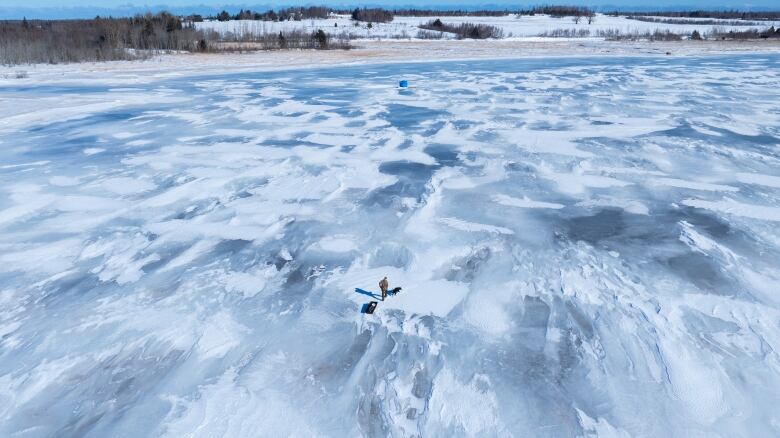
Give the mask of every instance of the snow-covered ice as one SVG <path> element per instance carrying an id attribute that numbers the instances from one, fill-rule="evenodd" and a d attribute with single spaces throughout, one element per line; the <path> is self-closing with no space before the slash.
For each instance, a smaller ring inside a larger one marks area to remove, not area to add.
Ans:
<path id="1" fill-rule="evenodd" d="M 122 88 L 107 81 L 2 85 L 0 120 L 0 436 L 48 437 L 223 436 L 780 436 L 780 111 L 780 54 L 707 57 L 553 58 L 407 63 L 162 77 Z M 384 276 L 404 291 L 380 304 L 374 316 L 360 310 L 378 294 L 377 282 Z M 401 77 L 416 88 L 397 89 Z"/>

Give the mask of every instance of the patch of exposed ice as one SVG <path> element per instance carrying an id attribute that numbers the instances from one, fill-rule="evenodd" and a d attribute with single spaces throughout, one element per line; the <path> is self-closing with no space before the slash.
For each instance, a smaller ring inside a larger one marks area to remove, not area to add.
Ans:
<path id="1" fill-rule="evenodd" d="M 630 199 L 623 199 L 612 197 L 600 197 L 595 199 L 591 199 L 577 203 L 578 206 L 589 207 L 617 207 L 622 209 L 629 213 L 641 215 L 649 215 L 649 209 L 645 204 L 638 200 Z"/>

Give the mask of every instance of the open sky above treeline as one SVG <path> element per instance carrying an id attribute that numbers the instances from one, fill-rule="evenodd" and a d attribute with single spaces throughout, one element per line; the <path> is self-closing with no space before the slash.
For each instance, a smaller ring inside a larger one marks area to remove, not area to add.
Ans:
<path id="1" fill-rule="evenodd" d="M 120 16 L 146 12 L 166 10 L 179 14 L 195 13 L 208 15 L 223 9 L 231 11 L 241 8 L 262 11 L 293 6 L 303 6 L 322 5 L 337 8 L 348 8 L 363 6 L 392 8 L 441 9 L 519 9 L 542 5 L 558 4 L 586 6 L 600 10 L 651 11 L 655 10 L 730 9 L 749 11 L 774 9 L 780 9 L 780 0 L 752 0 L 748 1 L 730 0 L 570 0 L 560 1 L 522 2 L 507 0 L 474 1 L 454 0 L 435 0 L 411 2 L 407 0 L 389 0 L 365 2 L 348 0 L 328 1 L 294 0 L 264 3 L 217 0 L 165 0 L 157 4 L 142 1 L 114 0 L 0 0 L 0 19 L 31 18 L 85 18 L 97 15 L 109 15 Z"/>

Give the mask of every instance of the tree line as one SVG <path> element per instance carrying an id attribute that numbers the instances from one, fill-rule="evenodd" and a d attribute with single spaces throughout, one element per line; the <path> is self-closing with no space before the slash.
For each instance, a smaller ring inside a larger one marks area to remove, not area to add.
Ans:
<path id="1" fill-rule="evenodd" d="M 452 24 L 444 23 L 438 18 L 418 26 L 422 29 L 455 34 L 458 39 L 486 39 L 490 38 L 499 39 L 503 37 L 503 30 L 499 27 L 489 25 L 468 23 Z"/>
<path id="2" fill-rule="evenodd" d="M 755 29 L 737 30 L 739 31 L 731 30 L 728 31 L 716 29 L 708 36 L 716 39 L 727 40 L 744 40 L 767 39 L 780 39 L 780 28 L 776 28 L 773 26 L 763 30 Z"/>
<path id="3" fill-rule="evenodd" d="M 208 19 L 220 21 L 241 20 L 270 21 L 300 21 L 304 19 L 322 19 L 327 18 L 332 11 L 332 9 L 322 6 L 312 6 L 310 7 L 292 7 L 284 9 L 274 10 L 270 10 L 262 12 L 241 9 L 235 14 L 231 14 L 225 10 L 214 16 L 207 17 Z"/>
<path id="4" fill-rule="evenodd" d="M 394 13 L 388 10 L 377 8 L 356 8 L 350 14 L 352 19 L 356 21 L 369 22 L 379 22 L 383 23 L 392 21 L 394 17 Z"/>
<path id="5" fill-rule="evenodd" d="M 206 51 L 208 35 L 195 29 L 191 23 L 184 23 L 182 19 L 169 13 L 141 15 L 128 18 L 99 18 L 84 20 L 42 20 L 0 21 L 0 62 L 4 64 L 47 63 L 132 59 L 138 56 L 133 50 L 196 51 Z"/>
<path id="6" fill-rule="evenodd" d="M 155 14 L 150 13 L 123 18 L 101 18 L 74 20 L 10 20 L 0 21 L 0 64 L 9 65 L 44 63 L 60 63 L 139 59 L 159 51 L 216 52 L 236 49 L 236 43 L 256 43 L 252 49 L 349 49 L 349 42 L 339 38 L 333 38 L 323 30 L 308 32 L 292 31 L 260 36 L 254 35 L 231 37 L 231 41 L 225 41 L 225 37 L 212 30 L 197 29 L 191 17 L 184 18 L 165 12 Z"/>
<path id="7" fill-rule="evenodd" d="M 645 22 L 681 25 L 716 25 L 739 26 L 760 26 L 764 24 L 760 21 L 752 21 L 737 19 L 713 19 L 701 18 L 697 19 L 689 18 L 669 18 L 646 16 L 638 16 L 630 15 L 625 18 Z"/>
<path id="8" fill-rule="evenodd" d="M 700 18 L 723 19 L 752 20 L 766 21 L 769 20 L 780 20 L 780 11 L 750 11 L 728 10 L 702 10 L 680 11 L 630 12 L 623 12 L 616 10 L 609 13 L 608 15 L 648 16 L 682 18 Z"/>
<path id="9" fill-rule="evenodd" d="M 331 14 L 348 15 L 355 21 L 370 22 L 391 22 L 395 16 L 420 16 L 424 17 L 445 16 L 460 16 L 493 17 L 512 15 L 524 15 L 533 16 L 537 14 L 546 14 L 555 17 L 584 17 L 595 16 L 595 11 L 587 7 L 573 6 L 538 6 L 526 9 L 482 10 L 442 10 L 409 8 L 403 9 L 365 8 L 357 8 L 350 10 L 331 8 L 321 6 L 291 8 L 261 12 L 242 9 L 233 14 L 225 10 L 206 19 L 221 21 L 240 20 L 273 21 L 300 21 L 306 19 L 321 19 L 328 18 Z M 202 21 L 202 16 L 192 16 L 192 21 Z"/>
<path id="10" fill-rule="evenodd" d="M 506 9 L 500 10 L 496 9 L 484 10 L 444 10 L 422 9 L 395 9 L 390 12 L 397 16 L 418 16 L 427 17 L 450 16 L 497 17 L 511 15 L 519 15 L 534 16 L 538 14 L 549 15 L 558 18 L 579 16 L 584 17 L 595 15 L 595 11 L 589 7 L 575 6 L 548 5 L 522 9 Z"/>
<path id="11" fill-rule="evenodd" d="M 483 9 L 479 10 L 400 8 L 393 9 L 375 8 L 358 8 L 350 10 L 340 9 L 323 6 L 297 7 L 261 12 L 242 9 L 233 15 L 225 10 L 207 19 L 223 21 L 239 20 L 286 21 L 294 20 L 298 21 L 306 19 L 324 19 L 332 14 L 349 15 L 356 21 L 373 22 L 391 22 L 394 16 L 418 16 L 425 17 L 458 16 L 492 17 L 509 15 L 530 16 L 541 14 L 559 18 L 572 17 L 578 22 L 583 18 L 591 20 L 595 17 L 595 10 L 589 7 L 560 5 L 544 5 L 527 8 L 505 9 Z M 701 10 L 678 11 L 633 12 L 616 10 L 606 13 L 613 16 L 650 17 L 731 19 L 738 20 L 780 20 L 780 11 Z M 193 16 L 194 21 L 202 20 L 201 16 Z"/>

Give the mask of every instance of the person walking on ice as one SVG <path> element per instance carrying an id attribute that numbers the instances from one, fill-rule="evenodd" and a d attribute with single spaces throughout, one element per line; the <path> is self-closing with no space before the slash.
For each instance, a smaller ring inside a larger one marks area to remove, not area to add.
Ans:
<path id="1" fill-rule="evenodd" d="M 388 286 L 389 288 L 389 283 L 386 275 L 379 283 L 379 285 L 381 292 L 382 297 L 382 301 L 384 301 L 387 294 Z"/>

